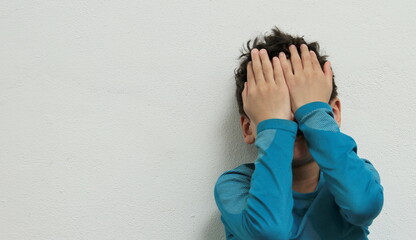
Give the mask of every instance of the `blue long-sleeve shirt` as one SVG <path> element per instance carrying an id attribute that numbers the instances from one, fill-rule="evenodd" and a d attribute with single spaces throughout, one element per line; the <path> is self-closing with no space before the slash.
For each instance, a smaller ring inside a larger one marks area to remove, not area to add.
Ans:
<path id="1" fill-rule="evenodd" d="M 381 211 L 384 202 L 383 191 L 378 172 L 369 160 L 358 157 L 356 142 L 349 136 L 340 132 L 331 107 L 328 103 L 317 101 L 302 106 L 293 114 L 297 122 L 284 119 L 267 119 L 260 122 L 257 126 L 257 136 L 255 142 L 258 151 L 258 155 L 254 163 L 247 163 L 225 172 L 219 177 L 215 185 L 214 194 L 216 204 L 221 213 L 221 220 L 224 225 L 227 240 L 255 240 L 306 239 L 310 240 L 319 239 L 346 239 L 350 240 L 367 239 L 369 232 L 368 228 Z M 314 192 L 307 193 L 299 193 L 292 190 L 292 172 L 291 165 L 298 126 L 305 138 L 310 153 L 320 168 L 320 175 L 318 184 Z"/>

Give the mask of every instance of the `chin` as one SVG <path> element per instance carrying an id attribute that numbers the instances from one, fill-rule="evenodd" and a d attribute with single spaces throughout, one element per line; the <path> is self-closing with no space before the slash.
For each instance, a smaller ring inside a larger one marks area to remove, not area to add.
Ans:
<path id="1" fill-rule="evenodd" d="M 310 155 L 309 152 L 302 154 L 294 154 L 294 156 L 292 162 L 292 167 L 297 167 L 301 166 L 306 165 L 314 161 L 314 160 L 311 155 Z"/>
<path id="2" fill-rule="evenodd" d="M 295 142 L 293 159 L 292 161 L 292 165 L 302 165 L 310 162 L 312 158 L 312 157 L 308 149 L 307 145 L 305 141 L 300 140 Z"/>

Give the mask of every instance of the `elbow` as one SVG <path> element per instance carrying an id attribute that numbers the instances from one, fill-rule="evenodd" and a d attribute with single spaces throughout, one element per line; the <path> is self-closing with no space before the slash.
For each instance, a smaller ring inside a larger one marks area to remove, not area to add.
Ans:
<path id="1" fill-rule="evenodd" d="M 348 211 L 348 214 L 343 214 L 347 221 L 354 225 L 359 226 L 370 226 L 375 218 L 379 215 L 382 209 L 384 203 L 384 199 L 382 190 L 380 190 L 378 194 L 371 198 L 368 197 L 363 200 L 356 201 L 350 205 L 351 207 L 350 211 Z"/>

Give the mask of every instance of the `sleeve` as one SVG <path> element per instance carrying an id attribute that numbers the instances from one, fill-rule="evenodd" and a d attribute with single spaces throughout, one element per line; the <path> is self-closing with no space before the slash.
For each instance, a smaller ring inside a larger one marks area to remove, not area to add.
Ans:
<path id="1" fill-rule="evenodd" d="M 263 120 L 257 126 L 257 137 L 255 141 L 255 145 L 258 150 L 258 155 L 254 163 L 255 168 L 252 174 L 236 169 L 225 172 L 218 179 L 215 185 L 214 194 L 216 203 L 221 213 L 221 219 L 227 231 L 238 239 L 243 240 L 266 240 L 289 239 L 289 237 L 293 222 L 292 210 L 293 206 L 291 161 L 292 163 L 294 144 L 297 132 L 297 123 L 290 120 L 276 118 Z"/>
<path id="2" fill-rule="evenodd" d="M 310 153 L 321 169 L 328 184 L 329 191 L 332 193 L 337 204 L 340 208 L 340 213 L 349 223 L 359 226 L 369 226 L 381 211 L 384 201 L 383 192 L 383 188 L 380 182 L 380 177 L 377 171 L 368 159 L 360 158 L 357 154 L 357 145 L 353 138 L 341 132 L 336 121 L 331 107 L 328 103 L 317 101 L 302 105 L 295 113 L 295 118 L 299 125 L 299 129 L 303 134 L 307 143 Z"/>

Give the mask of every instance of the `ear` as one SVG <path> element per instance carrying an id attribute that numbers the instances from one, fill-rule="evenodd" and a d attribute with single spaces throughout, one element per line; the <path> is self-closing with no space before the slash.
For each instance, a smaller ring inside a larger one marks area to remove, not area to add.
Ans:
<path id="1" fill-rule="evenodd" d="M 256 134 L 256 127 L 255 125 L 251 123 L 250 119 L 244 116 L 240 116 L 240 120 L 242 132 L 243 133 L 244 141 L 248 144 L 252 144 L 255 142 Z"/>
<path id="2" fill-rule="evenodd" d="M 339 98 L 337 97 L 330 101 L 330 105 L 334 114 L 334 118 L 338 124 L 339 127 L 341 127 L 341 102 Z"/>

